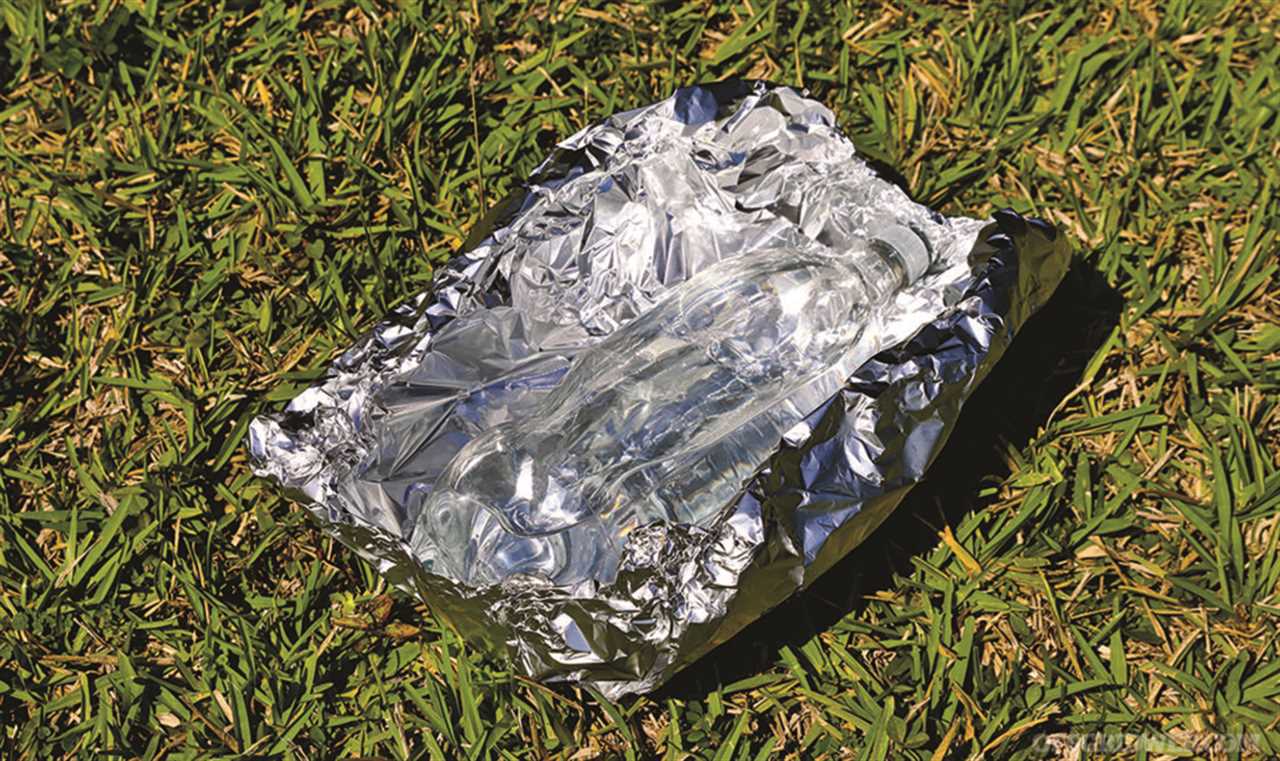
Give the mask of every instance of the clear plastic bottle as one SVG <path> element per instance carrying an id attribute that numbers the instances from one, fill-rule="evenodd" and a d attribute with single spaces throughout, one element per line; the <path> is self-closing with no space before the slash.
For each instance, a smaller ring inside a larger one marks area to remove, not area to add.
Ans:
<path id="1" fill-rule="evenodd" d="M 853 240 L 840 252 L 819 246 L 801 250 L 759 250 L 720 261 L 664 294 L 652 309 L 578 356 L 561 382 L 528 418 L 494 427 L 460 449 L 430 491 L 422 490 L 408 506 L 416 522 L 411 544 L 433 571 L 475 585 L 495 583 L 515 573 L 536 574 L 565 585 L 589 579 L 607 583 L 614 578 L 627 532 L 655 521 L 705 524 L 730 503 L 787 430 L 806 412 L 786 403 L 788 396 L 844 361 L 876 310 L 929 269 L 930 251 L 918 233 L 902 225 L 888 225 L 870 239 Z"/>

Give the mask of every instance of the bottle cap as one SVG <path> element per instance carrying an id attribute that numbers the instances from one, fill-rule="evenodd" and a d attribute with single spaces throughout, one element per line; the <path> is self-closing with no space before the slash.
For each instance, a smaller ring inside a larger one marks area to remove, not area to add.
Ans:
<path id="1" fill-rule="evenodd" d="M 914 230 L 904 225 L 892 224 L 877 232 L 876 237 L 896 250 L 901 258 L 906 270 L 906 283 L 913 283 L 925 274 L 931 265 L 929 249 L 922 237 Z"/>

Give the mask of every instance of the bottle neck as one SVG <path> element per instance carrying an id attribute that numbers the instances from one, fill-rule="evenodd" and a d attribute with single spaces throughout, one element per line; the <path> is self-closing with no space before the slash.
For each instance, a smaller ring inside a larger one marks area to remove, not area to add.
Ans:
<path id="1" fill-rule="evenodd" d="M 872 238 L 869 248 L 879 260 L 877 269 L 883 268 L 884 274 L 875 279 L 882 284 L 882 288 L 890 293 L 896 292 L 908 286 L 911 281 L 906 262 L 899 251 L 886 241 L 878 238 Z"/>

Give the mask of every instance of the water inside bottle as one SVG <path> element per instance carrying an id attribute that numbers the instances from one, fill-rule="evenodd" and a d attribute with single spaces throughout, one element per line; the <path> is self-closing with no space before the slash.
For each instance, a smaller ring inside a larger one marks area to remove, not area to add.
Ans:
<path id="1" fill-rule="evenodd" d="M 887 225 L 875 239 L 845 235 L 839 250 L 824 246 L 760 249 L 719 261 L 664 293 L 650 309 L 578 355 L 558 386 L 524 419 L 501 424 L 474 438 L 458 452 L 430 490 L 415 491 L 408 509 L 418 516 L 410 544 L 436 571 L 475 585 L 497 583 L 514 574 L 532 574 L 566 586 L 589 579 L 607 583 L 615 576 L 628 532 L 658 520 L 706 525 L 737 496 L 786 431 L 808 412 L 788 403 L 793 391 L 820 381 L 836 385 L 865 358 L 849 354 L 884 304 L 928 266 L 929 252 L 921 237 L 903 226 Z"/>

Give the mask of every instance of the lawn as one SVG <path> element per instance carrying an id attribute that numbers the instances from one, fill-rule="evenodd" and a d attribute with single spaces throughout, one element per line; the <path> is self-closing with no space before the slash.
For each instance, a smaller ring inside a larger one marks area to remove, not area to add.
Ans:
<path id="1" fill-rule="evenodd" d="M 853 3 L 323 2 L 0 0 L 0 756 L 7 758 L 896 758 L 1047 758 L 1073 740 L 1158 758 L 1175 744 L 1206 758 L 1280 754 L 1280 304 L 1277 286 L 1280 208 L 1280 5 L 1188 1 Z M 675 86 L 736 75 L 808 87 L 868 157 L 893 170 L 915 199 L 951 214 L 986 215 L 1004 206 L 1051 220 L 1073 240 L 1074 270 L 974 398 L 932 475 L 872 539 L 815 585 L 650 696 L 612 703 L 580 689 L 537 686 L 461 641 L 422 604 L 393 594 L 366 563 L 322 534 L 305 510 L 247 469 L 246 425 L 319 377 L 330 359 L 401 300 L 425 288 L 482 213 L 524 177 L 557 140 L 610 113 L 667 96 Z"/>

